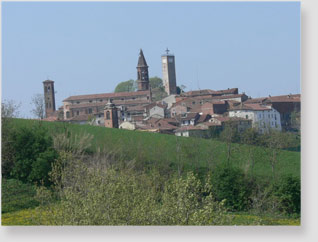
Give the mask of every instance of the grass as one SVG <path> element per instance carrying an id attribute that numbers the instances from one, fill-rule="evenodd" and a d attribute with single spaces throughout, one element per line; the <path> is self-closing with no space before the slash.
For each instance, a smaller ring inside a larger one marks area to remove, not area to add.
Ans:
<path id="1" fill-rule="evenodd" d="M 115 150 L 122 155 L 125 160 L 135 160 L 142 163 L 143 166 L 158 167 L 165 169 L 175 169 L 202 171 L 211 169 L 218 164 L 227 160 L 227 144 L 214 139 L 204 139 L 179 137 L 171 135 L 115 129 L 85 125 L 79 125 L 55 122 L 41 122 L 41 125 L 45 126 L 51 134 L 62 132 L 66 129 L 72 132 L 79 134 L 89 133 L 94 136 L 92 143 L 92 153 L 98 149 L 103 150 Z M 251 150 L 255 158 L 256 163 L 253 169 L 253 174 L 260 178 L 267 179 L 272 179 L 272 172 L 269 160 L 269 154 L 265 148 L 257 146 L 251 146 L 239 144 L 232 144 L 232 150 L 230 162 L 235 166 L 243 169 L 248 173 L 252 172 L 249 162 L 250 152 Z M 300 152 L 282 150 L 278 157 L 278 162 L 275 169 L 276 176 L 289 175 L 300 177 Z M 20 119 L 14 119 L 14 126 L 31 126 L 40 121 Z"/>
<path id="2" fill-rule="evenodd" d="M 25 225 L 38 225 L 38 217 L 40 216 L 36 209 L 36 208 L 32 209 L 26 209 L 13 212 L 11 212 L 5 213 L 1 215 L 1 222 L 2 226 L 6 226 Z"/>
<path id="3" fill-rule="evenodd" d="M 227 144 L 214 139 L 208 140 L 204 139 L 177 137 L 172 135 L 115 129 L 85 125 L 79 125 L 56 122 L 41 122 L 32 120 L 20 119 L 14 119 L 13 123 L 15 127 L 30 127 L 34 125 L 42 125 L 47 128 L 49 133 L 53 135 L 66 130 L 79 134 L 89 133 L 94 137 L 92 141 L 91 150 L 93 153 L 99 149 L 103 151 L 114 150 L 121 154 L 125 160 L 135 160 L 145 167 L 157 167 L 164 171 L 189 170 L 193 170 L 198 172 L 210 170 L 218 164 L 227 160 Z M 20 184 L 18 181 L 2 180 L 2 225 L 36 225 L 45 218 L 41 218 L 40 214 L 36 208 L 37 204 L 34 198 L 35 192 L 34 186 L 26 184 Z M 267 150 L 262 147 L 237 144 L 232 144 L 232 151 L 230 161 L 232 165 L 243 169 L 247 174 L 251 174 L 252 170 L 249 164 L 250 150 L 255 157 L 256 164 L 253 170 L 254 176 L 263 179 L 268 180 L 272 180 L 272 173 Z M 240 213 L 228 215 L 233 217 L 232 225 L 300 225 L 300 219 L 288 218 L 289 217 L 262 216 Z M 300 152 L 282 150 L 278 157 L 278 162 L 276 168 L 276 176 L 279 177 L 286 175 L 292 175 L 300 178 Z"/>
<path id="4" fill-rule="evenodd" d="M 248 214 L 228 214 L 232 219 L 231 225 L 239 225 L 243 226 L 248 225 L 279 225 L 296 226 L 300 226 L 300 218 L 277 217 L 252 215 Z M 45 218 L 45 214 L 43 218 L 43 213 L 41 213 L 36 209 L 26 209 L 18 211 L 2 214 L 1 224 L 4 226 L 17 226 L 21 225 L 25 226 L 30 225 L 40 225 L 38 221 L 48 221 L 50 220 Z"/>

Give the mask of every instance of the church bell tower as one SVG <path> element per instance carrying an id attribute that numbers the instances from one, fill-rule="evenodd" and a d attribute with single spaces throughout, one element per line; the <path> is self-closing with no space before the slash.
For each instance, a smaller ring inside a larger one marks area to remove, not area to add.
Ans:
<path id="1" fill-rule="evenodd" d="M 137 70 L 137 75 L 138 91 L 142 91 L 149 90 L 149 79 L 148 68 L 142 49 L 140 49 L 139 57 L 138 61 Z"/>
<path id="2" fill-rule="evenodd" d="M 104 108 L 104 116 L 105 124 L 104 122 L 105 127 L 112 128 L 118 128 L 118 117 L 117 110 L 116 106 L 112 103 L 111 99 L 110 99 Z"/>
<path id="3" fill-rule="evenodd" d="M 162 68 L 163 82 L 165 89 L 165 90 L 168 95 L 175 94 L 177 93 L 176 78 L 175 61 L 175 57 L 173 54 L 169 54 L 169 51 L 167 47 L 166 52 L 167 53 L 161 56 L 162 62 Z"/>
<path id="4" fill-rule="evenodd" d="M 45 110 L 45 114 L 46 118 L 47 118 L 53 115 L 56 109 L 55 108 L 55 98 L 54 85 L 54 81 L 50 80 L 46 80 L 43 82 L 44 88 L 44 92 Z"/>

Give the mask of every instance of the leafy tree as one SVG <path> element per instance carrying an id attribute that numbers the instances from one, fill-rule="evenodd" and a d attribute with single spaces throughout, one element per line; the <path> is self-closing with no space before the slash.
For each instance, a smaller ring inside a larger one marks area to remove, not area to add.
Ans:
<path id="1" fill-rule="evenodd" d="M 255 146 L 258 144 L 259 140 L 259 135 L 256 129 L 254 128 L 249 128 L 251 129 L 247 129 L 242 133 L 241 138 L 241 142 L 248 145 L 246 148 L 247 148 L 248 160 L 248 168 L 250 168 L 252 172 L 252 176 L 253 176 L 253 172 L 256 161 L 257 153 L 256 155 L 257 150 Z"/>
<path id="2" fill-rule="evenodd" d="M 13 149 L 12 144 L 14 141 L 12 136 L 13 134 L 14 129 L 15 129 L 12 123 L 12 118 L 18 117 L 20 104 L 16 104 L 14 101 L 10 100 L 9 101 L 5 100 L 5 101 L 1 103 L 1 126 L 2 130 L 1 135 L 1 151 L 2 169 L 2 173 L 3 177 L 9 177 L 10 171 L 12 169 L 13 161 L 14 150 Z"/>
<path id="3" fill-rule="evenodd" d="M 130 79 L 130 80 L 122 82 L 119 83 L 116 87 L 114 91 L 115 93 L 122 92 L 132 92 L 136 91 L 135 82 L 133 79 Z"/>
<path id="4" fill-rule="evenodd" d="M 269 157 L 269 160 L 272 170 L 273 177 L 275 178 L 275 168 L 279 160 L 279 156 L 283 149 L 287 149 L 287 148 L 295 146 L 295 136 L 290 133 L 286 132 L 282 132 L 274 130 L 269 130 L 269 132 L 265 134 L 263 134 L 260 138 L 260 143 L 268 149 L 264 149 Z"/>
<path id="5" fill-rule="evenodd" d="M 181 94 L 181 93 L 185 92 L 186 86 L 184 85 L 180 85 L 182 86 L 178 86 L 176 87 L 177 91 L 177 94 Z"/>
<path id="6" fill-rule="evenodd" d="M 56 152 L 52 148 L 53 143 L 52 138 L 47 134 L 47 130 L 41 126 L 33 126 L 35 127 L 28 128 L 24 127 L 16 130 L 13 135 L 13 140 L 12 147 L 14 151 L 13 165 L 10 174 L 13 178 L 18 179 L 24 182 L 35 182 L 39 183 L 42 181 L 47 182 L 48 177 L 48 173 L 50 170 L 51 164 L 57 156 Z"/>
<path id="7" fill-rule="evenodd" d="M 220 134 L 220 139 L 227 144 L 227 161 L 229 164 L 232 152 L 232 144 L 233 142 L 237 142 L 239 139 L 239 134 L 236 127 L 235 122 L 229 121 L 225 123 L 223 131 Z"/>
<path id="8" fill-rule="evenodd" d="M 149 82 L 152 89 L 158 89 L 156 88 L 163 90 L 164 92 L 164 88 L 162 79 L 156 76 L 154 77 L 149 78 Z"/>
<path id="9" fill-rule="evenodd" d="M 212 172 L 211 180 L 212 184 L 212 189 L 213 193 L 219 201 L 225 200 L 225 206 L 234 211 L 241 211 L 247 209 L 249 205 L 249 197 L 251 190 L 249 186 L 249 181 L 245 177 L 243 172 L 239 169 L 226 164 L 221 164 L 215 168 Z"/>
<path id="10" fill-rule="evenodd" d="M 35 94 L 32 98 L 31 104 L 34 106 L 32 110 L 31 111 L 35 117 L 36 117 L 42 120 L 45 116 L 45 104 L 44 95 L 42 94 Z"/>
<path id="11" fill-rule="evenodd" d="M 275 188 L 274 192 L 274 196 L 279 202 L 279 209 L 283 212 L 289 214 L 300 214 L 301 202 L 301 195 L 300 188 L 301 190 L 300 180 L 298 177 L 288 176 L 284 177 L 282 177 L 276 185 Z"/>

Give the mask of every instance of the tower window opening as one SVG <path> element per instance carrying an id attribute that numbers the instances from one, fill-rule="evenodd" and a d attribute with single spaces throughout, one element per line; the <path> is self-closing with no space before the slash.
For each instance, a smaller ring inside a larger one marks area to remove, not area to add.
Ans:
<path id="1" fill-rule="evenodd" d="M 110 120 L 110 112 L 108 110 L 106 113 L 106 119 L 109 120 Z"/>

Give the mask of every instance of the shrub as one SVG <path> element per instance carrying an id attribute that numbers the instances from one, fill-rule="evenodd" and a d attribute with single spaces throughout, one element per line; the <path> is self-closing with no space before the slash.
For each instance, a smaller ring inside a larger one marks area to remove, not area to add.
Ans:
<path id="1" fill-rule="evenodd" d="M 230 210 L 235 211 L 239 211 L 246 210 L 249 206 L 250 184 L 248 180 L 240 169 L 233 167 L 229 165 L 223 165 L 223 164 L 216 167 L 212 172 L 211 180 L 212 184 L 213 192 L 217 200 L 221 201 L 225 199 L 225 204 Z"/>
<path id="2" fill-rule="evenodd" d="M 39 183 L 43 180 L 47 182 L 48 180 L 48 173 L 51 168 L 51 164 L 57 156 L 57 153 L 52 149 L 53 144 L 52 137 L 48 135 L 47 130 L 41 126 L 34 126 L 30 128 L 25 127 L 18 129 L 16 129 L 13 135 L 12 147 L 14 151 L 13 165 L 10 175 L 11 173 L 12 178 L 18 179 L 24 182 L 35 182 Z"/>
<path id="3" fill-rule="evenodd" d="M 301 190 L 300 180 L 298 177 L 290 176 L 283 176 L 278 182 L 275 187 L 275 191 L 273 192 L 273 196 L 277 199 L 279 203 L 278 207 L 281 212 L 291 215 L 292 214 L 300 214 L 301 204 L 301 195 L 300 188 Z"/>

